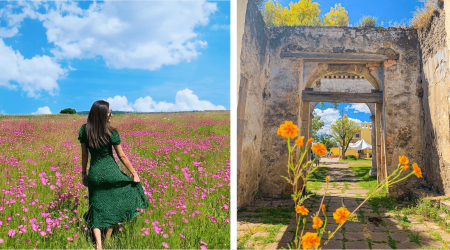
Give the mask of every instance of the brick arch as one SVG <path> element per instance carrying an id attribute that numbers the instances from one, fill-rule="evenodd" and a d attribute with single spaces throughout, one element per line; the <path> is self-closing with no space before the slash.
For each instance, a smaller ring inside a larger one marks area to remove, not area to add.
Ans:
<path id="1" fill-rule="evenodd" d="M 318 80 L 326 76 L 335 74 L 344 73 L 349 73 L 364 77 L 368 81 L 369 81 L 375 90 L 381 90 L 381 85 L 377 79 L 371 74 L 371 71 L 377 68 L 376 64 L 370 64 L 370 67 L 365 64 L 339 64 L 319 63 L 317 68 L 312 71 L 308 76 L 305 86 L 305 88 L 312 88 Z"/>

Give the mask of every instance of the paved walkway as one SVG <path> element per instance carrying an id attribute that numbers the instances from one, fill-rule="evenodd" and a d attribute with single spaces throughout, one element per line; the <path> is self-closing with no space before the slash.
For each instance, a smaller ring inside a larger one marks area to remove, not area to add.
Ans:
<path id="1" fill-rule="evenodd" d="M 408 217 L 409 224 L 401 223 L 402 215 L 387 213 L 385 209 L 373 207 L 367 203 L 362 206 L 354 221 L 348 221 L 328 244 L 325 249 L 422 249 L 437 248 L 450 249 L 450 233 L 444 231 L 433 222 L 420 222 L 411 216 Z M 292 242 L 295 232 L 295 214 L 293 210 L 293 202 L 289 200 L 279 200 L 260 200 L 238 213 L 237 233 L 239 249 L 271 249 L 288 248 L 288 243 Z M 329 162 L 322 166 L 330 168 L 327 174 L 331 176 L 331 181 L 335 180 L 334 184 L 330 185 L 325 200 L 329 217 L 327 229 L 334 231 L 337 226 L 331 214 L 344 203 L 351 212 L 363 201 L 368 191 L 359 186 L 354 172 L 350 170 L 348 164 L 337 162 Z M 311 211 L 318 211 L 321 197 L 317 196 L 303 203 Z M 305 231 L 316 232 L 312 228 L 312 219 L 308 217 Z M 316 194 L 323 195 L 325 185 Z M 328 234 L 324 234 L 323 240 L 327 238 Z"/>

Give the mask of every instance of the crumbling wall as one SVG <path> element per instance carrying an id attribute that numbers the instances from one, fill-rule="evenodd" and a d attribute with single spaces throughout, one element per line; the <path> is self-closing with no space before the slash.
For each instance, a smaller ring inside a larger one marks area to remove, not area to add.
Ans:
<path id="1" fill-rule="evenodd" d="M 379 81 L 384 95 L 383 121 L 387 144 L 386 157 L 383 161 L 386 165 L 388 174 L 396 169 L 398 162 L 398 155 L 405 155 L 422 166 L 423 149 L 422 126 L 421 120 L 422 110 L 420 95 L 421 86 L 420 77 L 420 64 L 419 45 L 416 29 L 382 28 L 321 27 L 274 27 L 269 29 L 270 36 L 269 43 L 269 79 L 265 93 L 267 97 L 264 117 L 263 138 L 261 150 L 262 155 L 261 170 L 262 174 L 260 182 L 265 184 L 259 187 L 266 196 L 279 196 L 287 189 L 287 183 L 280 176 L 286 174 L 286 162 L 287 154 L 286 143 L 276 132 L 280 124 L 289 119 L 298 124 L 300 117 L 300 93 L 308 79 L 308 75 L 321 65 L 313 62 L 304 62 L 299 58 L 285 58 L 281 57 L 281 52 L 302 52 L 325 53 L 331 56 L 341 53 L 350 55 L 361 54 L 395 56 L 399 59 L 387 59 L 381 64 L 364 64 L 371 72 L 371 77 Z M 395 194 L 401 194 L 403 188 L 410 188 L 406 186 L 396 186 L 391 189 Z M 410 187 L 416 183 L 412 181 L 407 183 Z"/>
<path id="2" fill-rule="evenodd" d="M 450 104 L 450 76 L 448 58 L 448 50 L 446 26 L 450 19 L 446 17 L 446 12 L 450 11 L 446 5 L 444 9 L 440 3 L 440 6 L 433 14 L 429 21 L 428 25 L 418 31 L 422 54 L 422 64 L 423 70 L 421 75 L 423 87 L 423 105 L 424 147 L 425 151 L 424 154 L 422 171 L 428 187 L 435 191 L 450 195 L 450 124 L 449 120 Z"/>
<path id="3" fill-rule="evenodd" d="M 258 191 L 261 173 L 260 162 L 261 157 L 260 150 L 262 138 L 266 94 L 265 89 L 267 82 L 268 68 L 267 70 L 268 56 L 266 52 L 268 47 L 268 31 L 260 12 L 253 1 L 248 1 L 245 22 L 240 59 L 240 74 L 238 106 L 237 145 L 237 186 L 238 207 L 248 204 L 253 200 L 252 194 Z"/>

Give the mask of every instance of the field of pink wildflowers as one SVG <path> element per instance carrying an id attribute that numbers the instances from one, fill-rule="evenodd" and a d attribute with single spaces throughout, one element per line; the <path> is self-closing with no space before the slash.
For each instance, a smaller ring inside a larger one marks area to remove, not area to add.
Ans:
<path id="1" fill-rule="evenodd" d="M 225 249 L 230 247 L 230 160 L 230 112 L 204 112 L 114 115 L 111 122 L 119 131 L 124 151 L 139 175 L 150 205 L 141 215 L 130 221 L 115 226 L 111 240 L 105 243 L 103 247 L 112 249 L 165 248 Z M 86 120 L 88 116 L 68 115 L 50 115 L 46 116 L 0 116 L 0 249 L 46 249 L 76 248 L 93 249 L 93 238 L 82 217 L 88 207 L 88 192 L 81 182 L 81 148 L 77 139 L 79 128 Z M 128 173 L 125 167 L 116 159 L 123 172 Z"/>

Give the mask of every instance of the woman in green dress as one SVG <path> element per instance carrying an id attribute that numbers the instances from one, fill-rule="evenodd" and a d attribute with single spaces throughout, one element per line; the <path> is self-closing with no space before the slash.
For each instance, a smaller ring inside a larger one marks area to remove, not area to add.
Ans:
<path id="1" fill-rule="evenodd" d="M 102 249 L 101 233 L 100 228 L 108 227 L 106 234 L 106 239 L 110 238 L 112 231 L 112 226 L 124 221 L 129 220 L 139 214 L 138 210 L 148 207 L 148 202 L 143 189 L 140 183 L 139 177 L 122 150 L 118 131 L 110 125 L 110 122 L 112 114 L 108 102 L 102 100 L 94 102 L 88 116 L 86 124 L 83 124 L 80 129 L 78 138 L 81 144 L 82 154 L 82 177 L 83 185 L 88 186 L 89 200 L 89 208 L 84 217 L 85 221 L 93 228 L 97 249 Z M 120 170 L 114 158 L 112 149 L 113 147 L 118 157 L 133 175 L 132 179 Z M 90 161 L 89 174 L 86 172 L 89 153 L 91 157 Z"/>

